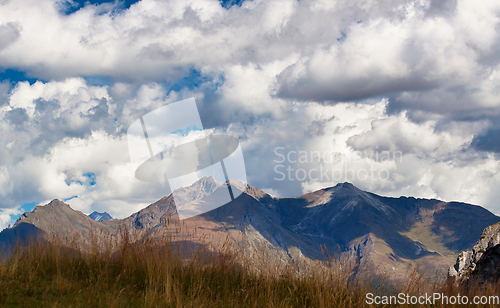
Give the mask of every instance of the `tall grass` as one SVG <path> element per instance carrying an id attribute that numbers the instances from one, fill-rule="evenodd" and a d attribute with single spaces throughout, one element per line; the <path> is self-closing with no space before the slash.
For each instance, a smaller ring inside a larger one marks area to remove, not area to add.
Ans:
<path id="1" fill-rule="evenodd" d="M 415 273 L 409 273 L 407 281 L 390 288 L 384 277 L 356 279 L 352 274 L 357 265 L 356 261 L 331 257 L 327 256 L 326 261 L 269 262 L 267 249 L 259 250 L 249 258 L 227 243 L 217 250 L 209 249 L 203 245 L 194 245 L 188 240 L 180 241 L 170 236 L 132 235 L 125 231 L 118 237 L 108 237 L 105 244 L 95 242 L 83 247 L 74 239 L 70 240 L 55 236 L 48 242 L 34 242 L 27 246 L 17 248 L 8 260 L 0 264 L 0 307 L 356 307 L 367 306 L 365 295 L 370 292 L 387 295 L 405 292 L 418 295 L 422 291 L 421 277 Z M 451 295 L 462 294 L 500 294 L 498 286 L 489 286 L 485 293 L 478 288 L 460 286 L 450 282 L 443 285 L 433 286 L 433 291 Z M 258 263 L 263 266 L 256 270 Z"/>

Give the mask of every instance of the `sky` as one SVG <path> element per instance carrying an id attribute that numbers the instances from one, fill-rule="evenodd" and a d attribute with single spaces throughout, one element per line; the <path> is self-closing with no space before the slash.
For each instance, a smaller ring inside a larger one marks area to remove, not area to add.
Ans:
<path id="1" fill-rule="evenodd" d="M 362 189 L 386 196 L 408 196 L 474 203 L 500 215 L 500 14 L 500 2 L 496 0 L 475 1 L 469 0 L 315 0 L 220 1 L 216 0 L 66 1 L 44 0 L 0 0 L 0 229 L 14 223 L 19 214 L 56 198 L 87 214 L 93 211 L 106 211 L 116 218 L 126 217 L 171 192 L 163 186 L 136 180 L 130 159 L 126 133 L 129 126 L 140 117 L 162 106 L 192 97 L 196 102 L 204 129 L 211 133 L 230 135 L 239 138 L 245 162 L 248 183 L 277 197 L 293 197 L 347 181 Z"/>

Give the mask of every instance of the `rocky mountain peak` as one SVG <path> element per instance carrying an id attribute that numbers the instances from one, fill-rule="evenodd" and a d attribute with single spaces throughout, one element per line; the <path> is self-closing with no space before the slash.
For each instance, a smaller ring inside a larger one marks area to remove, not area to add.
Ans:
<path id="1" fill-rule="evenodd" d="M 69 205 L 58 199 L 53 199 L 52 201 L 45 205 L 38 205 L 33 209 L 31 213 L 36 213 L 43 209 L 43 211 L 49 211 L 61 209 L 71 209 Z M 27 213 L 23 213 L 17 221 L 22 220 L 28 217 Z"/>
<path id="2" fill-rule="evenodd" d="M 179 207 L 183 205 L 193 201 L 198 200 L 213 193 L 220 185 L 213 176 L 205 176 L 192 184 L 186 187 L 182 187 L 172 192 L 172 196 L 174 197 L 176 206 Z"/>
<path id="3" fill-rule="evenodd" d="M 44 206 L 55 207 L 69 207 L 69 205 L 68 205 L 62 201 L 58 199 L 53 199 L 51 202 Z"/>
<path id="4" fill-rule="evenodd" d="M 206 192 L 211 192 L 216 188 L 220 185 L 219 184 L 216 179 L 212 176 L 205 176 L 194 183 L 187 188 L 193 189 L 202 190 Z"/>
<path id="5" fill-rule="evenodd" d="M 359 189 L 351 183 L 347 182 L 343 182 L 345 183 L 339 183 L 336 185 L 332 187 L 325 189 L 327 190 L 335 192 L 336 195 L 340 196 L 344 195 L 347 196 L 360 195 L 365 194 L 365 192 Z"/>
<path id="6" fill-rule="evenodd" d="M 113 218 L 109 213 L 105 212 L 102 213 L 95 211 L 88 216 L 94 220 L 99 222 L 107 220 L 113 220 Z"/>
<path id="7" fill-rule="evenodd" d="M 348 182 L 342 182 L 344 183 L 339 183 L 334 186 L 335 187 L 340 188 L 340 187 L 348 189 L 357 189 L 357 187 L 355 187 L 352 183 Z"/>

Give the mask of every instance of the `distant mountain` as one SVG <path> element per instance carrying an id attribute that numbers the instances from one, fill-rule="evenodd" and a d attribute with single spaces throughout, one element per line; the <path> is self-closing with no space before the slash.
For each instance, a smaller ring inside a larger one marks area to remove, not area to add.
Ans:
<path id="1" fill-rule="evenodd" d="M 107 213 L 107 212 L 100 213 L 96 211 L 94 211 L 88 216 L 91 218 L 96 221 L 100 222 L 106 220 L 113 220 L 112 216 Z"/>
<path id="2" fill-rule="evenodd" d="M 463 203 L 405 197 L 395 198 L 384 197 L 361 190 L 349 183 L 343 183 L 295 198 L 275 198 L 252 186 L 246 186 L 236 181 L 231 181 L 231 187 L 244 192 L 236 199 L 214 210 L 179 222 L 173 195 L 165 197 L 125 219 L 96 221 L 80 212 L 73 210 L 61 201 L 55 200 L 45 206 L 37 206 L 33 212 L 23 214 L 13 227 L 0 232 L 0 244 L 7 246 L 21 236 L 14 236 L 23 232 L 25 239 L 28 234 L 48 239 L 54 233 L 78 237 L 82 243 L 88 243 L 123 230 L 153 232 L 157 234 L 176 234 L 195 243 L 206 245 L 209 238 L 210 246 L 216 247 L 228 239 L 241 248 L 250 252 L 266 247 L 273 251 L 269 257 L 278 261 L 284 258 L 317 260 L 325 257 L 324 251 L 337 252 L 344 256 L 353 256 L 359 258 L 359 268 L 367 269 L 374 268 L 395 277 L 406 275 L 409 267 L 415 266 L 418 271 L 434 274 L 439 270 L 444 275 L 460 251 L 471 248 L 486 226 L 499 222 L 500 218 L 482 207 Z M 177 202 L 186 206 L 193 204 L 199 206 L 210 201 L 219 189 L 228 189 L 209 176 L 191 185 L 175 192 Z M 25 226 L 29 224 L 33 227 L 28 230 Z"/>

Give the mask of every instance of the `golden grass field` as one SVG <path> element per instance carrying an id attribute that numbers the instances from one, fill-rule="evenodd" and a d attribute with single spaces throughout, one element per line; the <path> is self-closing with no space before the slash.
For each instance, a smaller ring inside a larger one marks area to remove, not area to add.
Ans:
<path id="1" fill-rule="evenodd" d="M 491 285 L 462 287 L 449 283 L 433 286 L 415 272 L 409 272 L 404 282 L 391 283 L 382 276 L 359 275 L 354 280 L 352 273 L 355 263 L 328 256 L 324 262 L 309 263 L 300 267 L 291 263 L 271 266 L 280 268 L 274 271 L 268 269 L 256 270 L 252 262 L 244 262 L 236 250 L 225 247 L 218 251 L 211 251 L 200 247 L 196 248 L 170 238 L 143 237 L 136 241 L 125 231 L 119 238 L 110 238 L 106 246 L 97 249 L 96 245 L 82 251 L 72 242 L 55 237 L 49 242 L 40 242 L 17 248 L 11 257 L 0 263 L 0 307 L 353 307 L 376 306 L 366 304 L 366 294 L 396 295 L 400 292 L 417 295 L 427 292 L 438 292 L 450 295 L 500 295 L 500 287 Z M 417 304 L 413 307 L 441 307 Z M 262 254 L 256 258 L 265 258 L 265 250 Z M 388 307 L 391 305 L 378 305 L 378 307 Z"/>

